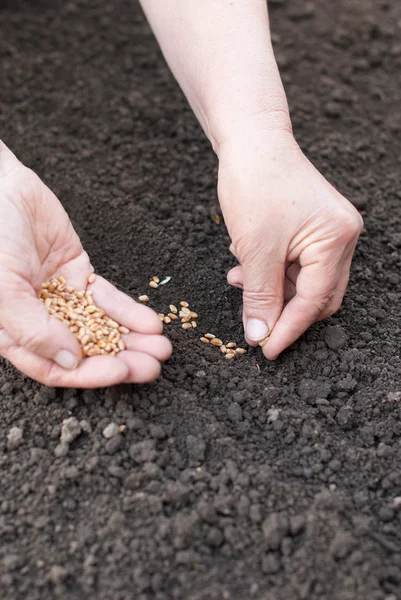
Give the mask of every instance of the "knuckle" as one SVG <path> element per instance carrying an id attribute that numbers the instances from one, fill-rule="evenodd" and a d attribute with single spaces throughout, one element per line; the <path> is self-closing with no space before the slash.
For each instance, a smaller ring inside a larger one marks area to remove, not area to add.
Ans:
<path id="1" fill-rule="evenodd" d="M 363 220 L 360 214 L 355 210 L 351 213 L 347 212 L 341 216 L 341 225 L 342 237 L 347 240 L 353 240 L 359 236 L 363 228 Z"/>
<path id="2" fill-rule="evenodd" d="M 278 290 L 272 290 L 261 289 L 257 290 L 244 290 L 243 295 L 243 299 L 244 303 L 248 306 L 253 306 L 257 307 L 261 305 L 275 306 L 282 303 L 282 293 Z"/>
<path id="3" fill-rule="evenodd" d="M 30 332 L 22 332 L 18 337 L 18 344 L 31 352 L 36 353 L 42 348 L 44 340 L 42 335 L 40 331 L 34 331 Z"/>

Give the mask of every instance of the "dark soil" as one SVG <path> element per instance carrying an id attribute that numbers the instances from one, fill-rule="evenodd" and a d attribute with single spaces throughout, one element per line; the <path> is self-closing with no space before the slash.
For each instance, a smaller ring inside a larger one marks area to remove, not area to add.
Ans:
<path id="1" fill-rule="evenodd" d="M 401 213 L 400 158 L 401 148 L 401 3 L 382 0 L 270 0 L 276 52 L 290 101 L 298 141 L 320 170 L 365 213 L 366 228 L 357 250 L 350 285 L 342 310 L 331 320 L 316 325 L 274 364 L 265 361 L 258 350 L 229 363 L 216 350 L 199 344 L 197 332 L 187 333 L 172 324 L 168 329 L 176 350 L 158 383 L 93 391 L 47 389 L 22 377 L 3 361 L 0 373 L 0 595 L 3 600 L 83 599 L 100 600 L 315 600 L 396 600 L 401 598 L 401 428 L 400 337 Z M 172 276 L 171 283 L 151 293 L 151 305 L 164 311 L 170 302 L 186 298 L 199 314 L 200 332 L 211 330 L 226 339 L 242 340 L 240 292 L 227 286 L 224 275 L 232 264 L 226 229 L 211 218 L 217 213 L 215 157 L 169 71 L 135 1 L 122 0 L 0 0 L 0 135 L 21 160 L 36 170 L 63 201 L 98 271 L 134 296 L 146 292 L 150 275 Z M 108 423 L 126 424 L 125 432 L 107 440 L 101 433 Z M 70 445 L 60 445 L 61 423 L 73 415 L 70 431 Z"/>

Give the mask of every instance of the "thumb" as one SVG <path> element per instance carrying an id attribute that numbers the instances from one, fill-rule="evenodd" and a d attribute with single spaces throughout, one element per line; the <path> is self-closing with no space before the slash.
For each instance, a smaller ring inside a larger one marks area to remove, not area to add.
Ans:
<path id="1" fill-rule="evenodd" d="M 0 323 L 18 345 L 33 353 L 54 361 L 63 368 L 70 369 L 76 369 L 82 357 L 81 349 L 77 340 L 65 324 L 49 314 L 42 302 L 36 295 L 33 289 L 26 282 L 22 283 L 19 279 L 17 283 L 21 289 L 17 289 L 15 284 L 9 285 L 5 284 L 0 295 Z"/>
<path id="2" fill-rule="evenodd" d="M 283 309 L 284 300 L 285 256 L 281 258 L 269 256 L 261 263 L 257 259 L 247 264 L 243 264 L 243 317 L 246 339 L 249 344 L 263 346 L 267 341 Z"/>

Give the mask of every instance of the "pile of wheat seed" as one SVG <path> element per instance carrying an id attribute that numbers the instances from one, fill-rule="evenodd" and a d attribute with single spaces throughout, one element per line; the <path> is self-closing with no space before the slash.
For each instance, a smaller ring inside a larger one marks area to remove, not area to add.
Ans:
<path id="1" fill-rule="evenodd" d="M 129 330 L 112 319 L 101 309 L 94 304 L 91 290 L 81 291 L 76 291 L 73 287 L 67 286 L 66 280 L 62 276 L 52 279 L 42 284 L 40 296 L 50 314 L 66 325 L 77 338 L 81 345 L 84 356 L 107 355 L 115 356 L 119 352 L 125 350 L 125 343 L 121 338 L 121 334 L 128 334 Z M 88 278 L 88 283 L 93 283 L 96 275 L 92 274 Z"/>

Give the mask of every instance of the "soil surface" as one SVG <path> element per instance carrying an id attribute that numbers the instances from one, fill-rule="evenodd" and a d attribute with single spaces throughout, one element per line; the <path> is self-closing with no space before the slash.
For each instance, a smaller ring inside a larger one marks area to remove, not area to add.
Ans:
<path id="1" fill-rule="evenodd" d="M 133 296 L 148 292 L 157 311 L 185 298 L 199 314 L 198 331 L 186 332 L 173 323 L 166 329 L 176 348 L 159 381 L 151 385 L 92 391 L 45 388 L 19 375 L 3 361 L 0 368 L 0 592 L 2 600 L 84 599 L 97 600 L 396 600 L 401 598 L 401 404 L 400 355 L 401 195 L 399 158 L 401 153 L 401 3 L 382 0 L 270 0 L 275 49 L 289 98 L 297 139 L 317 167 L 364 212 L 366 231 L 361 235 L 343 308 L 334 318 L 316 325 L 275 363 L 266 362 L 258 349 L 234 361 L 225 361 L 218 351 L 199 343 L 199 332 L 213 331 L 225 340 L 242 341 L 241 292 L 226 285 L 225 274 L 233 263 L 226 228 L 212 218 L 218 211 L 215 156 L 169 71 L 136 2 L 123 0 L 0 0 L 0 135 L 21 160 L 34 169 L 61 198 L 98 271 Z M 147 283 L 152 275 L 173 277 L 169 284 L 150 292 Z M 122 434 L 110 426 L 106 440 L 102 431 L 110 424 L 126 425 Z"/>

